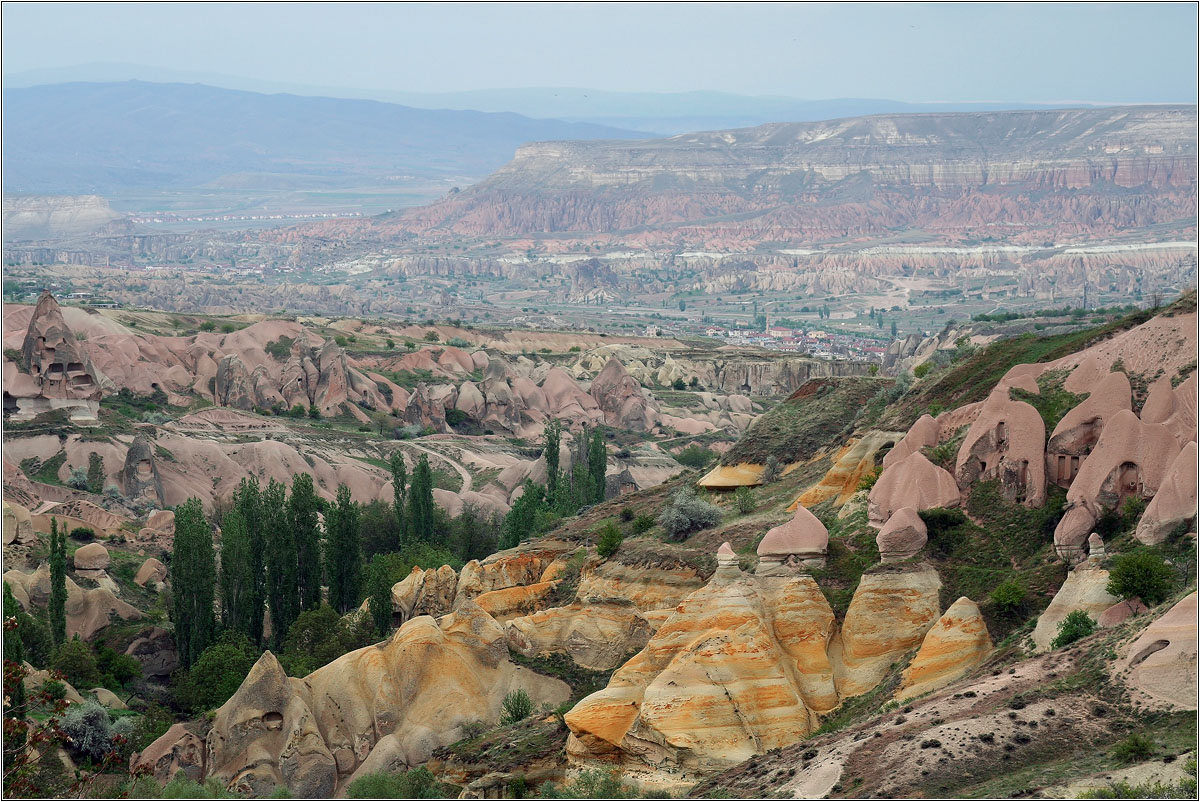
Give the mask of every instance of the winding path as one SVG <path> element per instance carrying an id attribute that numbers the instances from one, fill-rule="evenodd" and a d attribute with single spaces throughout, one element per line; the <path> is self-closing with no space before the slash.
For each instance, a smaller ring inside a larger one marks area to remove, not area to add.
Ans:
<path id="1" fill-rule="evenodd" d="M 416 449 L 447 463 L 458 472 L 462 480 L 462 486 L 458 492 L 461 493 L 472 490 L 472 475 L 462 464 L 454 460 L 442 453 L 421 445 L 415 443 L 407 442 L 400 447 L 405 448 L 411 448 Z"/>

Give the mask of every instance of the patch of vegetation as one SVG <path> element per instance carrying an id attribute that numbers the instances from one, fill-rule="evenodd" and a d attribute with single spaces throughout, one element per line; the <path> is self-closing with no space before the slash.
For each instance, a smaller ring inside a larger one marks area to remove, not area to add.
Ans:
<path id="1" fill-rule="evenodd" d="M 1094 633 L 1096 629 L 1096 622 L 1084 610 L 1073 610 L 1059 624 L 1056 636 L 1050 643 L 1051 649 L 1058 649 L 1075 642 Z"/>
<path id="2" fill-rule="evenodd" d="M 849 726 L 878 714 L 891 699 L 900 685 L 903 671 L 916 653 L 915 649 L 890 666 L 888 672 L 876 687 L 866 693 L 844 700 L 841 705 L 823 720 L 820 727 L 808 737 L 813 738 L 842 730 Z"/>
<path id="3" fill-rule="evenodd" d="M 670 501 L 661 511 L 658 519 L 659 523 L 670 538 L 677 541 L 684 540 L 692 533 L 719 525 L 722 518 L 720 508 L 698 497 L 690 486 L 683 486 L 675 492 Z"/>
<path id="4" fill-rule="evenodd" d="M 346 792 L 347 798 L 382 799 L 435 799 L 451 797 L 450 790 L 436 780 L 429 770 L 422 766 L 411 770 L 395 773 L 380 772 L 363 775 L 350 784 Z"/>
<path id="5" fill-rule="evenodd" d="M 810 379 L 784 401 L 755 419 L 741 439 L 722 456 L 721 465 L 732 465 L 743 463 L 765 464 L 772 455 L 781 463 L 787 464 L 808 458 L 835 442 L 841 442 L 856 422 L 866 422 L 867 417 L 864 413 L 869 401 L 881 390 L 892 386 L 892 380 L 863 377 Z"/>
<path id="6" fill-rule="evenodd" d="M 1029 404 L 1037 410 L 1044 421 L 1046 434 L 1049 435 L 1065 414 L 1087 398 L 1087 394 L 1074 394 L 1063 389 L 1063 385 L 1070 372 L 1063 370 L 1045 372 L 1036 379 L 1040 392 L 1034 393 L 1018 388 L 1010 388 L 1010 397 Z"/>
<path id="7" fill-rule="evenodd" d="M 690 444 L 679 452 L 675 457 L 676 461 L 687 467 L 698 470 L 703 468 L 710 464 L 717 456 L 716 452 L 712 450 L 696 444 Z"/>
<path id="8" fill-rule="evenodd" d="M 465 728 L 468 736 L 448 746 L 435 750 L 432 756 L 442 760 L 452 760 L 470 766 L 486 766 L 488 771 L 512 772 L 517 771 L 533 762 L 556 755 L 565 747 L 568 730 L 560 717 L 546 718 L 530 717 L 511 725 L 491 728 Z"/>
<path id="9" fill-rule="evenodd" d="M 509 657 L 512 662 L 541 674 L 559 679 L 570 686 L 572 693 L 570 702 L 573 704 L 584 697 L 607 687 L 613 671 L 597 671 L 580 667 L 568 654 L 556 653 L 534 657 L 526 657 L 510 649 Z M 634 655 L 630 654 L 621 660 L 621 665 Z"/>
<path id="10" fill-rule="evenodd" d="M 36 457 L 31 457 L 21 460 L 19 464 L 22 471 L 33 481 L 51 485 L 64 486 L 63 482 L 59 479 L 59 471 L 68 456 L 64 450 L 59 452 L 52 457 L 44 461 Z"/>
<path id="11" fill-rule="evenodd" d="M 396 371 L 377 371 L 383 376 L 395 384 L 409 390 L 416 388 L 420 383 L 433 383 L 436 379 L 430 369 L 407 369 Z"/>
<path id="12" fill-rule="evenodd" d="M 285 362 L 290 356 L 295 339 L 282 335 L 277 340 L 269 342 L 264 346 L 264 350 L 276 361 Z"/>

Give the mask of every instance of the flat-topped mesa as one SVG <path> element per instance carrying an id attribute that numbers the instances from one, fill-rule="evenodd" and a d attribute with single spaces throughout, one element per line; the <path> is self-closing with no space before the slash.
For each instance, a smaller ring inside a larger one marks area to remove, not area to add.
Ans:
<path id="1" fill-rule="evenodd" d="M 755 574 L 761 576 L 785 575 L 800 572 L 806 572 L 807 568 L 824 566 L 829 539 L 827 529 L 815 515 L 800 504 L 792 519 L 786 523 L 769 530 L 757 548 L 759 561 Z"/>

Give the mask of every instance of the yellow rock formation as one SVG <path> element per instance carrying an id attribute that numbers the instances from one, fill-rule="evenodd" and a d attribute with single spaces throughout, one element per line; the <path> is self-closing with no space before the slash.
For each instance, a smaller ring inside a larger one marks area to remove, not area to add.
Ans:
<path id="1" fill-rule="evenodd" d="M 904 673 L 901 686 L 894 696 L 898 699 L 910 699 L 941 688 L 964 676 L 987 659 L 993 648 L 987 628 L 977 605 L 967 597 L 961 597 L 942 615 L 926 635 L 915 657 Z"/>

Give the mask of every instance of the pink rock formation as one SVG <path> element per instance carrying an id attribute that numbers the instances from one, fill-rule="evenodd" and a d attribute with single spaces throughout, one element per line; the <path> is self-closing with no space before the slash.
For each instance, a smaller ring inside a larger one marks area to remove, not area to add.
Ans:
<path id="1" fill-rule="evenodd" d="M 1119 602 L 1104 610 L 1097 619 L 1097 625 L 1101 628 L 1109 628 L 1123 622 L 1132 616 L 1148 612 L 1148 607 L 1139 599 L 1135 598 Z"/>
<path id="2" fill-rule="evenodd" d="M 876 540 L 883 563 L 897 562 L 914 556 L 923 548 L 927 541 L 927 528 L 917 511 L 910 507 L 904 507 L 894 513 L 881 528 Z"/>
<path id="3" fill-rule="evenodd" d="M 1092 353 L 1083 358 L 1064 382 L 1063 386 L 1066 391 L 1078 394 L 1091 393 L 1096 384 L 1111 375 L 1111 360 L 1107 363 L 1103 362 L 1097 354 Z"/>
<path id="4" fill-rule="evenodd" d="M 590 393 L 604 414 L 605 423 L 614 427 L 636 431 L 650 431 L 658 422 L 657 413 L 643 393 L 640 384 L 632 378 L 614 355 L 591 383 Z"/>
<path id="5" fill-rule="evenodd" d="M 54 297 L 47 290 L 42 293 L 34 310 L 22 346 L 22 361 L 29 374 L 39 383 L 39 394 L 46 399 L 73 399 L 98 401 L 102 394 L 101 379 L 91 360 L 65 322 L 62 311 Z"/>
<path id="6" fill-rule="evenodd" d="M 1029 506 L 1038 506 L 1045 500 L 1045 425 L 1038 411 L 1029 404 L 1011 399 L 1008 386 L 1002 382 L 987 398 L 976 421 L 971 427 L 958 453 L 955 474 L 959 486 L 966 487 L 978 481 L 993 479 L 999 480 L 1005 496 L 1011 500 L 1019 500 Z"/>
<path id="7" fill-rule="evenodd" d="M 885 469 L 925 447 L 936 446 L 939 439 L 940 428 L 937 420 L 925 413 L 916 421 L 902 440 L 895 445 L 883 458 L 882 465 Z"/>
<path id="8" fill-rule="evenodd" d="M 1158 489 L 1138 524 L 1135 535 L 1140 542 L 1151 545 L 1163 542 L 1174 528 L 1183 522 L 1194 519 L 1197 514 L 1197 444 L 1193 441 L 1184 446 L 1168 468 Z"/>
<path id="9" fill-rule="evenodd" d="M 1177 387 L 1172 388 L 1170 378 L 1166 375 L 1154 383 L 1141 412 L 1141 420 L 1145 423 L 1160 423 L 1168 427 L 1180 442 L 1196 439 L 1197 415 L 1197 391 L 1195 373 L 1193 373 Z"/>
<path id="10" fill-rule="evenodd" d="M 1125 649 L 1121 658 L 1114 667 L 1114 671 L 1124 675 L 1127 684 L 1135 690 L 1135 694 L 1152 706 L 1181 710 L 1196 710 L 1197 660 L 1197 593 L 1192 592 L 1146 628 L 1143 634 Z"/>
<path id="11" fill-rule="evenodd" d="M 1124 410 L 1115 413 L 1105 426 L 1092 453 L 1084 461 L 1067 494 L 1068 510 L 1056 528 L 1054 542 L 1059 554 L 1071 560 L 1078 557 L 1087 538 L 1103 510 L 1117 507 L 1128 497 L 1150 498 L 1157 492 L 1170 466 L 1182 447 L 1165 424 L 1143 424 L 1132 411 Z"/>
<path id="12" fill-rule="evenodd" d="M 148 583 L 154 585 L 158 585 L 166 581 L 167 574 L 167 570 L 164 564 L 156 558 L 151 557 L 144 561 L 137 573 L 134 579 L 135 584 L 143 587 Z"/>
<path id="13" fill-rule="evenodd" d="M 139 754 L 135 753 L 130 759 L 131 771 L 145 770 L 161 784 L 165 785 L 181 771 L 189 780 L 200 781 L 204 778 L 205 750 L 204 740 L 188 730 L 183 723 L 177 723 Z"/>
<path id="14" fill-rule="evenodd" d="M 759 565 L 756 574 L 765 575 L 787 564 L 823 565 L 828 545 L 829 536 L 826 528 L 816 516 L 800 504 L 791 520 L 768 531 L 758 546 Z"/>
<path id="15" fill-rule="evenodd" d="M 96 571 L 101 571 L 107 568 L 110 562 L 110 556 L 108 551 L 101 543 L 91 542 L 80 547 L 72 556 L 75 570 Z"/>
<path id="16" fill-rule="evenodd" d="M 921 452 L 914 452 L 907 457 L 887 467 L 871 489 L 868 499 L 869 522 L 879 527 L 901 508 L 910 507 L 918 511 L 935 507 L 956 507 L 960 502 L 960 492 L 954 479 L 948 472 L 932 463 Z"/>
<path id="17" fill-rule="evenodd" d="M 1072 481 L 1078 473 L 1081 463 L 1091 451 L 1098 439 L 1106 421 L 1119 411 L 1131 409 L 1131 388 L 1127 376 L 1122 372 L 1113 372 L 1093 384 L 1091 395 L 1078 405 L 1066 413 L 1056 426 L 1047 444 L 1046 469 L 1049 480 L 1064 488 L 1069 488 Z"/>

